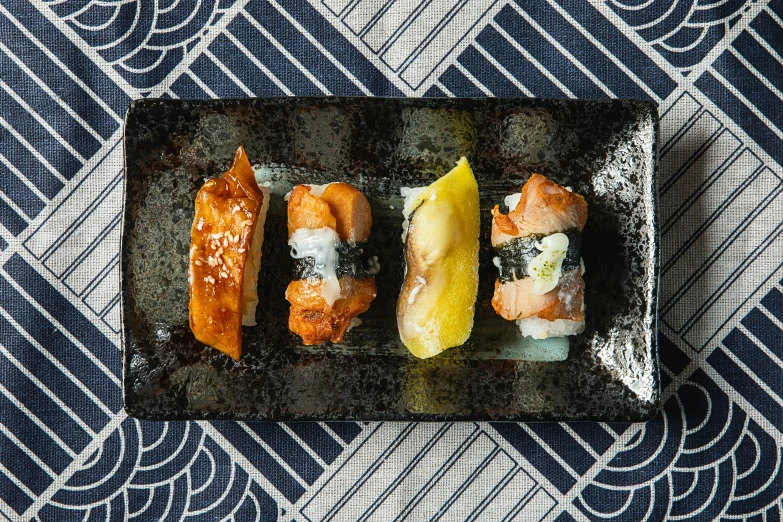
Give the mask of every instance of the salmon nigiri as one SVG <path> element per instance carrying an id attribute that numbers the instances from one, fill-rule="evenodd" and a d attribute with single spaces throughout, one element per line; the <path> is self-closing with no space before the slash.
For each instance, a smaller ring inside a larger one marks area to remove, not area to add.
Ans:
<path id="1" fill-rule="evenodd" d="M 497 204 L 493 210 L 491 241 L 497 255 L 493 260 L 499 271 L 492 303 L 497 313 L 506 319 L 516 321 L 522 334 L 539 339 L 577 334 L 584 330 L 584 266 L 579 255 L 581 236 L 587 217 L 587 204 L 582 196 L 537 174 L 533 175 L 520 192 L 505 198 L 506 205 L 510 210 L 507 215 L 502 214 Z"/>
<path id="2" fill-rule="evenodd" d="M 287 288 L 286 298 L 291 304 L 289 319 L 289 329 L 303 338 L 304 345 L 342 341 L 347 331 L 358 322 L 357 316 L 367 310 L 376 296 L 375 275 L 363 267 L 360 257 L 362 246 L 368 239 L 372 225 L 371 208 L 366 198 L 357 188 L 345 183 L 332 183 L 325 186 L 299 185 L 291 192 L 288 203 L 288 231 L 291 254 L 295 261 L 294 279 Z"/>

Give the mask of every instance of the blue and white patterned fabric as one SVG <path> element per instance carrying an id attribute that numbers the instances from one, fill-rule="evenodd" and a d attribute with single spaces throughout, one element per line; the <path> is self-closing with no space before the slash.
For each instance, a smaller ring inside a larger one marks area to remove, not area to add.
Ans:
<path id="1" fill-rule="evenodd" d="M 194 520 L 198 521 L 509 520 L 782 520 L 783 482 L 783 0 L 242 0 L 1 0 L 0 5 L 0 520 Z M 122 412 L 118 266 L 123 178 L 121 123 L 130 100 L 142 97 L 198 98 L 323 95 L 629 97 L 654 100 L 662 114 L 661 181 L 662 283 L 660 305 L 660 342 L 665 404 L 660 416 L 647 424 L 615 425 L 582 423 L 496 424 L 137 422 Z"/>

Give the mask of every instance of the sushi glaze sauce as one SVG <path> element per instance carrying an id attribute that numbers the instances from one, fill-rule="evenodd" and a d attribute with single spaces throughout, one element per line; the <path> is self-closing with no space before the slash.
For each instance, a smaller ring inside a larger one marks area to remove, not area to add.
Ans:
<path id="1" fill-rule="evenodd" d="M 538 295 L 543 295 L 552 290 L 558 285 L 562 274 L 562 265 L 568 251 L 569 241 L 568 237 L 562 233 L 556 233 L 545 237 L 534 245 L 541 253 L 534 257 L 529 266 L 528 275 L 534 279 L 532 292 Z"/>
<path id="2" fill-rule="evenodd" d="M 330 307 L 340 298 L 341 289 L 336 270 L 338 255 L 337 248 L 341 240 L 336 231 L 327 227 L 317 229 L 301 228 L 294 231 L 288 243 L 291 248 L 291 256 L 295 259 L 310 257 L 314 259 L 313 271 L 322 277 L 323 283 L 321 287 L 321 295 Z"/>

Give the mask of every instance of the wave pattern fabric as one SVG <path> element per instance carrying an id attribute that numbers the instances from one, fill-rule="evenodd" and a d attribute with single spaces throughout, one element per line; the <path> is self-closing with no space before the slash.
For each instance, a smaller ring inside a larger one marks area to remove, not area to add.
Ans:
<path id="1" fill-rule="evenodd" d="M 294 521 L 489 520 L 781 520 L 783 516 L 783 40 L 783 1 L 619 0 L 580 2 L 573 0 L 103 0 L 0 2 L 0 520 L 235 520 Z M 119 322 L 119 237 L 123 182 L 121 124 L 129 101 L 142 97 L 196 98 L 330 94 L 392 96 L 632 97 L 656 101 L 662 116 L 660 162 L 661 246 L 660 346 L 665 404 L 659 416 L 646 424 L 497 424 L 138 422 L 122 412 Z"/>

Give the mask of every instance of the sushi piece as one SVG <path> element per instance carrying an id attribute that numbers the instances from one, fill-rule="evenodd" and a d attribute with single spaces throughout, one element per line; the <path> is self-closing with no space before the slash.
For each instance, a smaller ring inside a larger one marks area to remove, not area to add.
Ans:
<path id="1" fill-rule="evenodd" d="M 397 306 L 398 329 L 402 341 L 414 356 L 421 358 L 433 357 L 448 348 L 463 344 L 468 338 L 472 329 L 475 303 L 478 287 L 479 213 L 478 187 L 467 160 L 464 156 L 450 172 L 427 187 L 401 190 L 406 198 L 403 213 L 405 217 L 403 239 L 405 246 L 406 274 Z"/>
<path id="2" fill-rule="evenodd" d="M 506 197 L 505 202 L 510 211 L 507 215 L 502 214 L 497 204 L 492 211 L 491 243 L 497 253 L 493 261 L 500 273 L 496 280 L 492 304 L 496 312 L 505 319 L 517 321 L 521 334 L 538 339 L 574 335 L 584 331 L 584 267 L 580 257 L 581 234 L 587 218 L 587 204 L 582 196 L 560 186 L 538 174 L 534 174 L 519 193 Z"/>
<path id="3" fill-rule="evenodd" d="M 294 259 L 294 279 L 286 289 L 286 299 L 290 302 L 289 329 L 303 338 L 304 345 L 320 344 L 328 341 L 341 342 L 348 330 L 360 322 L 357 316 L 367 310 L 376 295 L 375 275 L 363 267 L 360 257 L 373 225 L 369 202 L 358 189 L 346 183 L 334 183 L 323 186 L 299 185 L 291 192 L 288 203 L 288 231 L 291 254 Z"/>
<path id="4" fill-rule="evenodd" d="M 219 350 L 238 360 L 241 354 L 241 325 L 256 325 L 255 313 L 258 300 L 257 289 L 266 214 L 269 204 L 269 190 L 258 186 L 251 165 L 241 145 L 236 151 L 231 168 L 221 176 L 208 180 L 198 192 L 195 203 L 195 216 L 191 231 L 191 244 L 189 256 L 189 322 L 196 339 Z"/>

